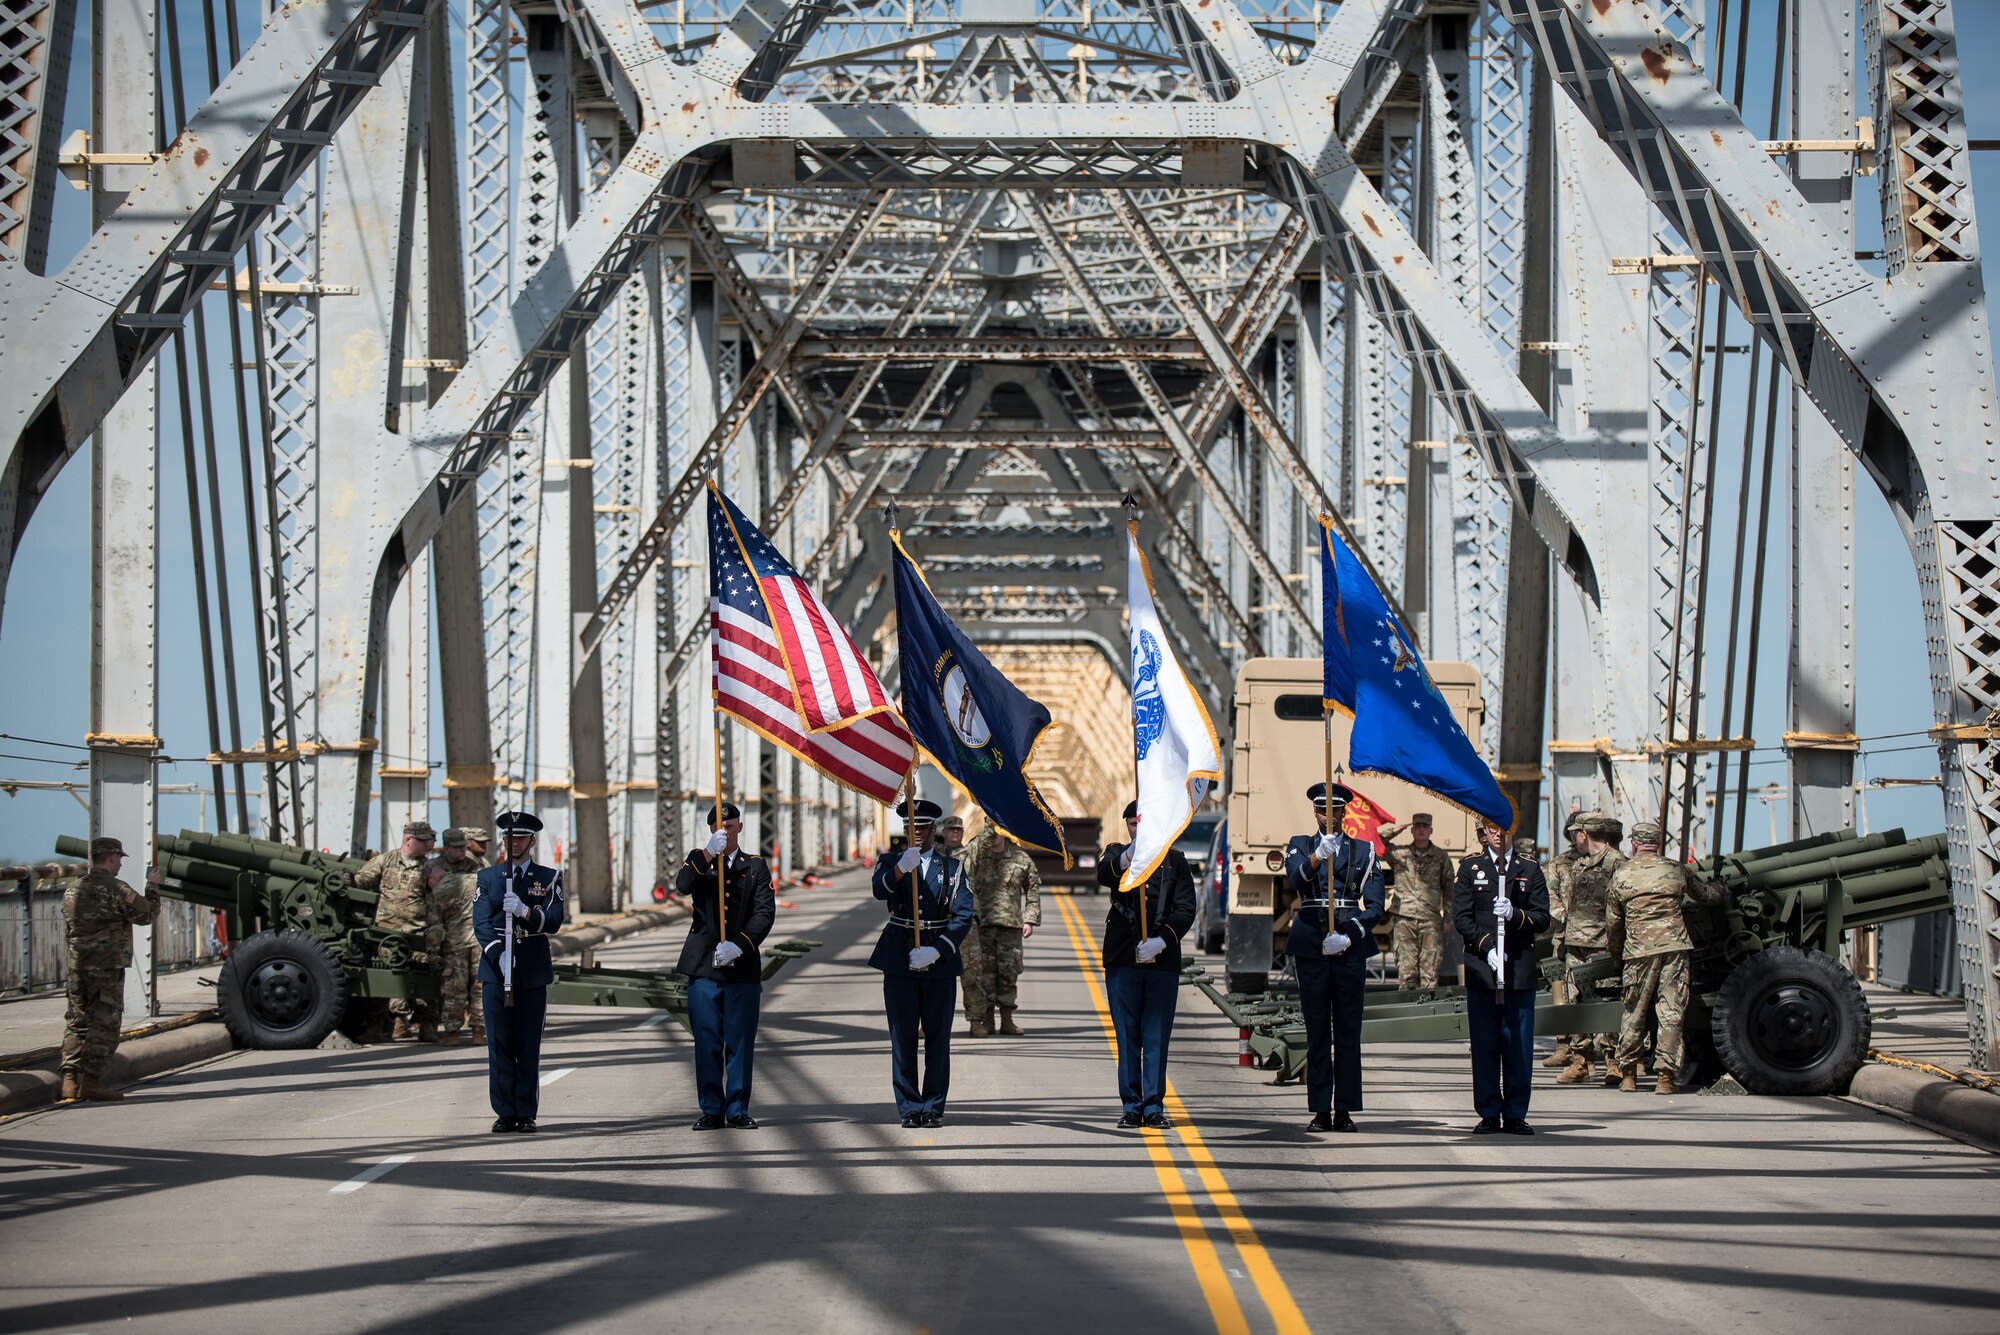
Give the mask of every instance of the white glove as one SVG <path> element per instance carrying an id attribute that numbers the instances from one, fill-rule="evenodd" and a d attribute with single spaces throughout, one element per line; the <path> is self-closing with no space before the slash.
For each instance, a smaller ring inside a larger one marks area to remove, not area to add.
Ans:
<path id="1" fill-rule="evenodd" d="M 515 892 L 510 890 L 505 893 L 503 900 L 503 909 L 508 915 L 518 918 L 525 918 L 528 908 Z"/>
<path id="2" fill-rule="evenodd" d="M 897 872 L 902 873 L 907 873 L 917 870 L 921 864 L 921 854 L 914 848 L 907 848 L 897 862 Z"/>
<path id="3" fill-rule="evenodd" d="M 1513 920 L 1519 912 L 1507 897 L 1503 894 L 1496 894 L 1493 905 L 1496 920 L 1504 922 Z"/>
<path id="4" fill-rule="evenodd" d="M 713 958 L 713 967 L 722 968 L 735 962 L 743 953 L 741 947 L 733 942 L 725 941 L 715 947 Z"/>
<path id="5" fill-rule="evenodd" d="M 1120 856 L 1118 865 L 1121 871 L 1129 869 L 1132 859 L 1132 848 L 1129 844 L 1123 851 Z"/>
<path id="6" fill-rule="evenodd" d="M 1345 952 L 1351 945 L 1351 939 L 1344 934 L 1336 932 L 1327 934 L 1323 941 L 1323 954 L 1329 956 L 1337 956 Z"/>
<path id="7" fill-rule="evenodd" d="M 1496 979 L 1501 976 L 1501 957 L 1498 948 L 1487 951 L 1486 960 Z"/>
<path id="8" fill-rule="evenodd" d="M 727 834 L 719 830 L 710 836 L 704 847 L 705 852 L 712 858 L 722 853 L 727 845 Z"/>
<path id="9" fill-rule="evenodd" d="M 1317 859 L 1323 862 L 1331 858 L 1336 853 L 1336 844 L 1335 837 L 1330 833 L 1324 833 L 1319 836 L 1314 855 Z"/>
<path id="10" fill-rule="evenodd" d="M 915 971 L 926 970 L 940 959 L 940 952 L 933 946 L 920 946 L 909 951 L 909 967 Z"/>
<path id="11" fill-rule="evenodd" d="M 1165 941 L 1161 937 L 1154 936 L 1146 938 L 1139 943 L 1135 953 L 1139 963 L 1148 963 L 1162 954 L 1166 947 Z"/>

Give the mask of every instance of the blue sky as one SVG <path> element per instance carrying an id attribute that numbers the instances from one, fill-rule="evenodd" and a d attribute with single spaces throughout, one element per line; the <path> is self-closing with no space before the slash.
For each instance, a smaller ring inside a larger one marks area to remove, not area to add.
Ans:
<path id="1" fill-rule="evenodd" d="M 7 590 L 0 650 L 0 780 L 82 780 L 80 741 L 87 727 L 89 559 L 88 451 L 63 470 L 29 526 Z M 1867 739 L 1866 772 L 1871 777 L 1929 777 L 1937 773 L 1936 752 L 1920 735 L 1932 720 L 1922 622 L 1911 555 L 1877 490 L 1863 478 L 1858 511 L 1859 734 Z M 201 757 L 208 749 L 198 636 L 193 605 L 186 481 L 177 429 L 167 432 L 160 462 L 162 589 L 159 641 L 162 707 L 160 732 L 170 755 Z M 57 833 L 83 833 L 87 822 L 81 804 L 62 792 L 0 791 L 0 859 L 46 857 Z M 1783 730 L 1785 616 L 1782 525 L 1775 533 L 1757 717 L 1747 732 L 1771 746 Z M 1935 788 L 1876 791 L 1867 798 L 1867 818 L 1873 829 L 1901 823 L 1917 834 L 1942 827 L 1941 802 Z M 210 321 L 223 493 L 237 494 L 226 343 L 217 295 Z M 2000 49 L 2000 5 L 1960 2 L 1957 7 L 1963 67 L 1977 70 Z M 1975 137 L 2000 137 L 2000 84 L 1974 78 L 1965 86 L 1969 131 Z M 73 253 L 86 228 L 85 195 L 60 185 L 56 254 Z M 245 621 L 238 648 L 245 723 L 255 733 L 253 643 Z M 194 797 L 163 793 L 160 820 L 166 830 L 197 823 L 200 806 Z M 230 536 L 231 590 L 240 610 L 247 605 L 249 586 L 243 535 Z M 2000 154 L 1975 158 L 1975 178 L 1983 199 L 2000 198 Z M 1753 757 L 1752 787 L 1784 779 L 1783 759 L 1774 747 Z M 1733 500 L 1718 496 L 1715 548 L 1725 562 L 1732 545 Z M 1880 233 L 1871 181 L 1858 199 L 1864 249 Z M 208 783 L 205 763 L 165 766 L 164 784 Z M 1736 430 L 1726 412 L 1718 476 L 1734 476 Z M 1775 62 L 1753 58 L 1745 105 L 1761 109 L 1769 93 L 1757 91 L 1757 73 Z M 1767 811 L 1753 802 L 1746 842 L 1764 843 Z M 88 102 L 81 91 L 70 99 L 69 121 L 80 125 Z M 1769 0 L 1760 0 L 1757 23 L 1769 29 Z M 1719 603 L 1711 635 L 1719 637 L 1727 601 Z M 1769 32 L 1751 47 L 1760 56 L 1769 56 Z M 85 42 L 80 40 L 75 67 L 88 69 Z M 159 363 L 169 381 L 173 364 L 170 347 Z M 179 415 L 170 397 L 163 405 L 164 421 Z M 1745 376 L 1738 363 L 1729 376 L 1740 387 Z M 1775 813 L 1782 834 L 1787 818 L 1781 805 Z M 1719 638 L 1710 671 L 1720 672 Z"/>

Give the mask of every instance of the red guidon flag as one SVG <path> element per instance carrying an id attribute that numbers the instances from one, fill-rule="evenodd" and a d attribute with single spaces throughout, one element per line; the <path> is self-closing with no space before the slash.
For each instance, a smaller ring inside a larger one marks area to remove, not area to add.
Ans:
<path id="1" fill-rule="evenodd" d="M 915 742 L 878 679 L 844 629 L 764 535 L 711 482 L 708 500 L 713 664 L 717 707 L 842 785 L 883 804 L 893 804 L 915 760 Z"/>
<path id="2" fill-rule="evenodd" d="M 1396 820 L 1393 815 L 1349 785 L 1353 795 L 1346 808 L 1343 823 L 1343 833 L 1352 838 L 1369 840 L 1379 857 L 1386 852 L 1386 846 L 1379 834 L 1379 828 Z"/>

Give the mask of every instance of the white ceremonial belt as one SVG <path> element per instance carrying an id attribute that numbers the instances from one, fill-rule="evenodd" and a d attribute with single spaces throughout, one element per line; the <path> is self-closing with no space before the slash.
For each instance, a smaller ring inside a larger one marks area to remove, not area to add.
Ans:
<path id="1" fill-rule="evenodd" d="M 925 919 L 917 920 L 892 914 L 889 920 L 893 925 L 906 927 L 919 926 L 926 930 L 943 930 L 950 925 L 950 919 Z"/>
<path id="2" fill-rule="evenodd" d="M 1318 899 L 1304 899 L 1299 902 L 1299 907 L 1328 907 L 1358 909 L 1363 907 L 1363 900 L 1336 898 L 1332 899 L 1320 898 Z"/>

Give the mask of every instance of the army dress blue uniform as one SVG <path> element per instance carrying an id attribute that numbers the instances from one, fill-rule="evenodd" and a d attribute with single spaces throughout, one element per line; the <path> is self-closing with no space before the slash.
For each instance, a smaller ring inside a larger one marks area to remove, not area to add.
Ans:
<path id="1" fill-rule="evenodd" d="M 1184 855 L 1171 847 L 1141 888 L 1121 891 L 1123 856 L 1129 844 L 1115 842 L 1103 848 L 1097 863 L 1097 882 L 1111 891 L 1102 942 L 1102 955 L 1116 1047 L 1119 1094 L 1123 1110 L 1120 1125 L 1171 1126 L 1164 1107 L 1168 1055 L 1181 978 L 1181 938 L 1191 929 L 1196 912 L 1193 872 Z M 1147 937 L 1162 942 L 1160 953 L 1142 961 L 1137 950 Z M 1145 930 L 1140 932 L 1139 895 L 1145 895 Z M 1135 803 L 1126 809 L 1127 828 L 1134 829 Z"/>
<path id="2" fill-rule="evenodd" d="M 962 862 L 934 844 L 918 848 L 918 918 L 912 919 L 911 874 L 898 870 L 899 851 L 883 852 L 873 878 L 873 894 L 886 905 L 888 917 L 868 965 L 883 972 L 884 1001 L 892 1049 L 892 1081 L 898 1111 L 906 1127 L 942 1124 L 950 1081 L 950 1031 L 956 1010 L 959 979 L 963 972 L 962 943 L 972 927 L 975 900 Z M 937 951 L 937 959 L 923 970 L 912 968 L 913 931 L 920 931 L 923 946 Z M 920 803 L 916 825 L 923 832 L 926 806 L 933 822 L 942 812 L 934 803 Z M 919 1081 L 918 1034 L 923 1038 L 922 1075 Z"/>
<path id="3" fill-rule="evenodd" d="M 1331 855 L 1315 867 L 1312 860 L 1322 834 L 1298 835 L 1289 840 L 1284 858 L 1288 885 L 1298 898 L 1284 953 L 1293 959 L 1307 1036 L 1306 1081 L 1312 1131 L 1354 1131 L 1351 1113 L 1363 1109 L 1361 1044 L 1366 960 L 1378 952 L 1373 930 L 1385 913 L 1383 875 L 1372 843 L 1340 833 L 1341 816 L 1353 792 L 1343 785 L 1319 783 L 1307 791 L 1317 810 L 1326 811 L 1334 845 Z M 1329 955 L 1329 939 L 1343 937 L 1348 944 Z"/>
<path id="4" fill-rule="evenodd" d="M 690 851 L 677 876 L 676 893 L 691 905 L 692 923 L 676 967 L 688 980 L 688 1018 L 695 1049 L 696 1088 L 701 1115 L 692 1129 L 713 1130 L 725 1125 L 754 1130 L 756 1124 L 750 1116 L 754 1047 L 761 1006 L 761 945 L 775 924 L 776 900 L 768 863 L 739 850 L 723 850 L 723 925 L 718 931 L 716 857 L 699 848 Z M 717 949 L 726 941 L 740 952 L 726 963 L 716 964 Z M 733 806 L 724 805 L 724 822 L 741 821 Z"/>
<path id="5" fill-rule="evenodd" d="M 488 1039 L 490 1101 L 496 1117 L 495 1130 L 534 1130 L 538 1107 L 540 1051 L 547 1010 L 547 989 L 554 980 L 549 940 L 564 922 L 565 896 L 560 872 L 526 857 L 479 871 L 473 913 L 473 929 L 481 951 L 479 974 L 483 987 L 483 1009 Z M 506 1005 L 502 962 L 505 938 L 505 898 L 510 886 L 524 907 L 515 920 L 513 939 L 513 1005 Z"/>
<path id="6" fill-rule="evenodd" d="M 1453 924 L 1464 944 L 1466 1015 L 1470 1041 L 1477 1131 L 1533 1134 L 1526 1119 L 1531 1097 L 1536 992 L 1541 982 L 1534 939 L 1551 928 L 1549 894 L 1542 870 L 1532 858 L 1509 854 L 1504 846 L 1498 851 L 1488 849 L 1462 860 L 1452 894 Z M 1499 989 L 1488 956 L 1498 945 L 1497 895 L 1509 903 L 1504 968 L 1505 991 Z"/>

